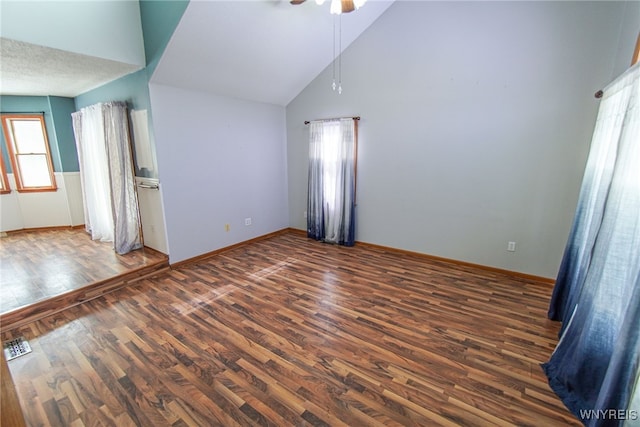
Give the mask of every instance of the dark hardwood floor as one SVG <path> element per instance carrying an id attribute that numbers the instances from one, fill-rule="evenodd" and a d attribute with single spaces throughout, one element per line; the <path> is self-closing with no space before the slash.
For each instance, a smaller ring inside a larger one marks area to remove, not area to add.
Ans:
<path id="1" fill-rule="evenodd" d="M 23 336 L 30 341 L 33 352 L 8 362 L 28 425 L 75 426 L 235 426 L 271 425 L 278 426 L 546 425 L 580 425 L 550 390 L 539 364 L 548 359 L 557 341 L 558 325 L 545 319 L 551 285 L 506 275 L 363 246 L 348 248 L 320 244 L 295 233 L 284 233 L 151 277 L 56 314 L 2 333 L 3 340 Z"/>

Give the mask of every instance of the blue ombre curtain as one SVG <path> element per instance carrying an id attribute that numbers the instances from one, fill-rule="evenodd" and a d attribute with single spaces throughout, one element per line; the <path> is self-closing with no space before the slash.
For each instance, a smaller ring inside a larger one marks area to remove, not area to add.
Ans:
<path id="1" fill-rule="evenodd" d="M 342 119 L 315 121 L 310 123 L 310 137 L 308 183 L 307 224 L 307 233 L 308 237 L 321 241 L 349 246 L 353 246 L 355 241 L 355 210 L 357 123 L 355 119 Z"/>
<path id="2" fill-rule="evenodd" d="M 551 386 L 571 411 L 588 426 L 619 425 L 634 422 L 633 418 L 640 415 L 636 397 L 639 370 L 640 286 L 640 64 L 636 64 L 604 89 L 573 224 L 550 304 L 549 317 L 563 322 L 559 342 L 549 362 L 543 365 Z"/>

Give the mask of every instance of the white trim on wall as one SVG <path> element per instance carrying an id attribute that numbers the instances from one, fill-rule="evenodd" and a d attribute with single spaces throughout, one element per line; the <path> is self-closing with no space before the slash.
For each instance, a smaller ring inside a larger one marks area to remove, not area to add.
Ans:
<path id="1" fill-rule="evenodd" d="M 80 225 L 84 223 L 84 213 L 80 181 L 78 172 L 56 172 L 55 177 L 58 187 L 57 191 L 47 192 L 20 193 L 15 190 L 15 179 L 13 174 L 8 174 L 9 181 L 12 191 L 7 194 L 0 195 L 0 211 L 1 215 L 0 228 L 2 232 L 24 229 L 50 227 Z"/>

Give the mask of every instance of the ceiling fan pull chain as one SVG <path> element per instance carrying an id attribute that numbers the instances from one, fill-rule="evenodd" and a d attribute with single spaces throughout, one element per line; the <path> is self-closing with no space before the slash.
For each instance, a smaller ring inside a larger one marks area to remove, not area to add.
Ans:
<path id="1" fill-rule="evenodd" d="M 338 20 L 339 18 L 339 59 L 338 68 L 339 66 L 338 73 L 339 82 L 338 89 L 338 94 L 342 94 L 342 44 L 341 46 L 342 38 L 342 15 L 340 14 Z"/>
<path id="2" fill-rule="evenodd" d="M 333 50 L 332 71 L 333 74 L 332 79 L 332 90 L 335 91 L 336 89 L 336 72 L 335 68 L 336 56 L 336 17 L 334 14 L 333 19 Z"/>

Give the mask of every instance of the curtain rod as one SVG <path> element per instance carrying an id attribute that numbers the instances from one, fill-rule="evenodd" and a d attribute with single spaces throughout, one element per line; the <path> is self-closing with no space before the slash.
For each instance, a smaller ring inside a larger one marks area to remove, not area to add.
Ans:
<path id="1" fill-rule="evenodd" d="M 603 91 L 601 90 L 599 90 L 594 94 L 595 98 L 599 98 L 598 99 L 602 98 L 603 94 Z"/>
<path id="2" fill-rule="evenodd" d="M 338 120 L 342 118 L 328 118 L 326 119 L 320 119 L 312 120 L 315 121 L 325 121 Z M 360 116 L 355 116 L 353 117 L 341 117 L 344 118 L 350 118 L 354 120 L 360 120 Z M 307 121 L 304 121 L 304 124 L 307 125 L 311 123 L 312 121 Z"/>
<path id="3" fill-rule="evenodd" d="M 25 115 L 43 115 L 47 114 L 43 111 L 29 112 L 18 112 L 4 111 L 0 111 L 0 114 L 6 114 Z"/>

